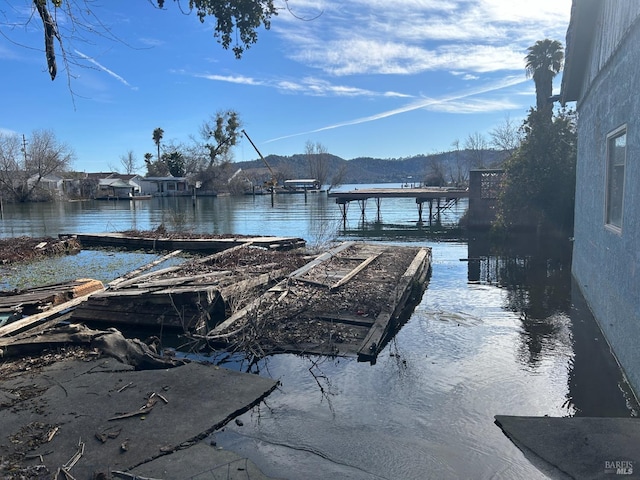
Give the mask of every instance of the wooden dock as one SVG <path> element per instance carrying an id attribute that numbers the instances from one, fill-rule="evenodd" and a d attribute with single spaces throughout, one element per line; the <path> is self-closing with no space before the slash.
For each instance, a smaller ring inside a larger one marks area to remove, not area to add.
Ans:
<path id="1" fill-rule="evenodd" d="M 469 198 L 469 190 L 444 187 L 436 187 L 414 188 L 382 188 L 358 189 L 347 191 L 330 192 L 328 196 L 335 199 L 341 210 L 344 228 L 346 228 L 346 218 L 349 203 L 355 201 L 359 202 L 362 220 L 364 220 L 367 199 L 375 199 L 377 208 L 377 218 L 380 222 L 381 210 L 381 202 L 383 198 L 414 198 L 418 209 L 418 222 L 423 223 L 423 204 L 427 203 L 429 207 L 428 222 L 431 226 L 432 220 L 437 219 L 442 211 L 449 208 L 461 198 Z"/>
<path id="2" fill-rule="evenodd" d="M 61 234 L 60 237 L 70 237 L 75 238 L 84 246 L 106 246 L 133 249 L 162 250 L 178 250 L 204 252 L 218 252 L 244 244 L 250 244 L 261 247 L 276 250 L 287 250 L 305 247 L 305 242 L 302 238 L 265 236 L 247 237 L 242 236 L 234 237 L 208 238 L 206 236 L 189 238 L 175 238 L 163 236 L 138 236 L 117 232 L 115 233 L 89 233 Z"/>
<path id="3" fill-rule="evenodd" d="M 166 332 L 176 330 L 192 341 L 194 348 L 222 348 L 258 357 L 281 352 L 338 356 L 357 356 L 358 360 L 374 362 L 382 349 L 402 325 L 420 299 L 426 287 L 431 263 L 431 248 L 345 242 L 313 258 L 298 250 L 281 251 L 250 247 L 248 243 L 220 252 L 155 271 L 149 269 L 177 252 L 172 253 L 108 284 L 106 290 L 102 288 L 57 306 L 65 308 L 65 320 L 74 323 L 99 324 L 120 329 L 145 327 L 148 335 L 162 336 Z M 43 313 L 30 316 L 3 327 L 7 336 L 50 319 L 50 315 Z"/>
<path id="4" fill-rule="evenodd" d="M 184 333 L 205 333 L 225 319 L 228 311 L 235 305 L 264 291 L 288 273 L 287 268 L 278 268 L 278 263 L 288 264 L 291 271 L 298 265 L 289 258 L 299 259 L 300 254 L 247 248 L 252 244 L 242 243 L 233 248 L 181 264 L 146 273 L 136 272 L 110 282 L 106 291 L 93 295 L 70 315 L 72 320 L 118 327 L 140 327 L 154 330 L 156 335 L 166 330 Z"/>
<path id="5" fill-rule="evenodd" d="M 211 342 L 220 341 L 233 344 L 251 339 L 250 349 L 254 351 L 306 353 L 346 356 L 355 355 L 359 360 L 374 362 L 378 354 L 400 325 L 404 316 L 410 313 L 424 291 L 430 270 L 431 252 L 430 248 L 388 246 L 351 242 L 347 242 L 325 253 L 288 275 L 281 281 L 216 327 L 204 338 Z"/>

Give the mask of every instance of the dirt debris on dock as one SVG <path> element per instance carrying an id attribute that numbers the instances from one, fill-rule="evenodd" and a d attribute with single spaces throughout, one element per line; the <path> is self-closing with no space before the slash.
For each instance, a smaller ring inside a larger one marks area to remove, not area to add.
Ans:
<path id="1" fill-rule="evenodd" d="M 11 264 L 24 261 L 56 255 L 60 255 L 79 252 L 81 248 L 80 244 L 77 240 L 72 238 L 64 239 L 57 239 L 50 237 L 31 237 L 24 236 L 18 237 L 0 239 L 0 264 Z"/>
<path id="2" fill-rule="evenodd" d="M 408 314 L 425 289 L 430 267 L 430 248 L 349 242 L 339 244 L 319 255 L 310 256 L 303 250 L 280 251 L 254 247 L 249 241 L 209 256 L 194 258 L 179 265 L 145 273 L 126 276 L 109 283 L 106 290 L 91 294 L 72 310 L 68 318 L 72 322 L 124 328 L 128 326 L 155 328 L 150 334 L 160 336 L 169 328 L 177 329 L 191 339 L 193 349 L 210 348 L 244 352 L 259 358 L 272 353 L 289 352 L 357 356 L 360 360 L 373 361 L 399 324 L 402 316 Z"/>
<path id="3" fill-rule="evenodd" d="M 280 282 L 246 304 L 201 338 L 214 344 L 222 344 L 235 350 L 250 351 L 259 357 L 276 352 L 310 353 L 336 355 L 357 355 L 360 360 L 373 361 L 403 316 L 423 294 L 430 269 L 430 249 L 415 247 L 403 247 L 347 242 L 325 253 L 285 276 Z"/>
<path id="4" fill-rule="evenodd" d="M 192 362 L 177 367 L 157 370 L 137 370 L 112 358 L 106 358 L 93 350 L 67 349 L 60 352 L 45 354 L 36 359 L 23 359 L 0 362 L 0 421 L 3 427 L 0 436 L 0 477 L 8 479 L 84 479 L 139 478 L 131 471 L 139 467 L 159 473 L 163 467 L 154 467 L 156 461 L 174 453 L 181 463 L 181 477 L 152 476 L 156 478 L 188 478 L 209 470 L 213 478 L 228 473 L 228 462 L 241 460 L 238 456 L 223 452 L 204 442 L 207 436 L 259 402 L 276 387 L 277 381 Z M 232 479 L 247 478 L 247 470 L 223 476 Z M 262 479 L 267 478 L 252 466 L 251 478 Z M 223 468 L 214 469 L 222 462 Z M 179 454 L 189 451 L 186 457 Z"/>

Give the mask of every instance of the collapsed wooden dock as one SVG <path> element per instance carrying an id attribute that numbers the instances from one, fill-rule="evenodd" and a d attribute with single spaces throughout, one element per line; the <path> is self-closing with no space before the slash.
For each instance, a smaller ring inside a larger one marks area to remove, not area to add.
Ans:
<path id="1" fill-rule="evenodd" d="M 227 250 L 159 270 L 149 271 L 149 265 L 111 282 L 105 288 L 68 302 L 73 308 L 65 317 L 65 321 L 120 328 L 145 327 L 150 335 L 161 336 L 171 330 L 177 331 L 192 341 L 194 346 L 242 352 L 261 357 L 272 353 L 285 352 L 339 356 L 357 356 L 360 360 L 374 362 L 379 352 L 402 324 L 424 292 L 430 270 L 431 248 L 345 242 L 317 256 L 307 256 L 300 250 L 279 251 L 260 248 L 244 243 Z M 153 266 L 177 253 L 177 250 L 154 262 Z M 20 320 L 26 327 L 32 321 L 28 317 Z"/>
<path id="2" fill-rule="evenodd" d="M 278 263 L 289 265 L 291 270 L 301 261 L 299 253 L 270 251 L 260 248 L 250 248 L 249 244 L 241 244 L 231 249 L 164 269 L 116 280 L 108 284 L 108 289 L 92 296 L 71 314 L 72 321 L 100 323 L 118 327 L 158 327 L 158 331 L 177 330 L 182 333 L 196 332 L 205 333 L 225 319 L 227 311 L 231 309 L 245 297 L 259 294 L 287 273 L 286 268 L 278 268 Z"/>
<path id="3" fill-rule="evenodd" d="M 347 356 L 356 355 L 359 360 L 375 362 L 376 357 L 422 296 L 430 270 L 431 252 L 430 248 L 404 247 L 347 242 L 321 255 L 292 273 L 209 332 L 204 338 L 209 341 L 238 342 L 250 340 L 247 349 L 253 349 L 259 355 L 276 351 Z"/>

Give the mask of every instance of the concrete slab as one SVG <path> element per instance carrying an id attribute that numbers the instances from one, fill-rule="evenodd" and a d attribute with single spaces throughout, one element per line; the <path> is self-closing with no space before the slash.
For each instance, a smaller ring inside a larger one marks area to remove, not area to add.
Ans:
<path id="1" fill-rule="evenodd" d="M 83 451 L 69 471 L 77 480 L 96 478 L 95 474 L 129 470 L 164 455 L 171 457 L 178 451 L 183 465 L 180 476 L 163 478 L 185 478 L 190 476 L 188 467 L 189 447 L 197 444 L 211 432 L 221 427 L 256 404 L 276 387 L 276 382 L 256 375 L 244 374 L 208 365 L 192 363 L 172 369 L 137 371 L 112 359 L 103 358 L 90 361 L 65 360 L 32 372 L 25 372 L 3 379 L 0 384 L 3 402 L 0 412 L 0 477 L 12 459 L 20 459 L 23 467 L 43 465 L 53 474 L 72 459 L 81 445 Z M 202 463 L 190 470 L 195 474 L 202 471 Z"/>
<path id="2" fill-rule="evenodd" d="M 496 423 L 503 431 L 536 467 L 552 478 L 588 480 L 620 478 L 640 478 L 640 419 L 636 418 L 538 417 L 496 416 Z"/>

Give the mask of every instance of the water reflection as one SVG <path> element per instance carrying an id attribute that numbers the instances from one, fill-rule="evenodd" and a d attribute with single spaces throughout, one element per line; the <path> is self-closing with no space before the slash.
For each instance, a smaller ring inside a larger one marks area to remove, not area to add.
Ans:
<path id="1" fill-rule="evenodd" d="M 522 326 L 518 351 L 518 356 L 523 365 L 532 371 L 544 371 L 544 364 L 557 357 L 566 358 L 569 375 L 566 407 L 567 413 L 578 416 L 622 416 L 637 415 L 637 403 L 580 291 L 571 277 L 571 260 L 572 246 L 570 240 L 522 235 L 505 242 L 496 240 L 488 234 L 477 234 L 469 238 L 468 279 L 470 283 L 496 285 L 504 290 L 504 309 L 518 314 Z"/>
<path id="2" fill-rule="evenodd" d="M 473 235 L 469 238 L 468 277 L 469 282 L 499 286 L 505 291 L 504 300 L 504 308 L 519 315 L 522 326 L 520 350 L 521 361 L 530 368 L 536 369 L 556 348 L 570 355 L 569 315 L 571 304 L 570 286 L 571 282 L 571 243 L 568 239 L 544 238 L 528 235 L 511 236 L 507 241 L 497 240 L 487 233 Z"/>
<path id="3" fill-rule="evenodd" d="M 573 356 L 570 366 L 567 401 L 574 406 L 576 416 L 594 417 L 629 416 L 638 416 L 639 406 L 592 314 L 578 287 L 577 282 L 572 282 L 571 289 L 572 304 L 571 317 Z"/>
<path id="4" fill-rule="evenodd" d="M 498 243 L 485 236 L 446 242 L 415 224 L 415 204 L 383 204 L 381 221 L 358 226 L 358 212 L 348 220 L 357 227 L 342 232 L 339 208 L 325 196 L 276 198 L 272 207 L 268 196 L 239 198 L 198 199 L 195 208 L 190 199 L 159 199 L 137 203 L 134 209 L 128 203 L 35 206 L 33 211 L 17 205 L 0 225 L 0 236 L 31 235 L 150 228 L 166 222 L 184 229 L 211 233 L 278 234 L 311 238 L 333 237 L 429 246 L 433 249 L 432 273 L 426 292 L 411 315 L 381 353 L 375 365 L 339 358 L 281 355 L 255 360 L 218 351 L 209 360 L 222 366 L 278 379 L 281 385 L 264 403 L 243 416 L 244 426 L 229 425 L 218 444 L 249 457 L 269 475 L 282 478 L 405 478 L 409 479 L 512 478 L 545 479 L 493 423 L 494 414 L 566 416 L 570 415 L 629 416 L 638 411 L 617 365 L 570 276 L 571 243 L 523 237 L 519 242 Z M 148 257 L 136 259 L 137 265 L 106 254 L 84 253 L 63 260 L 105 264 L 101 274 L 117 276 L 125 266 L 128 271 L 149 261 Z M 66 263 L 56 271 L 72 272 Z"/>

